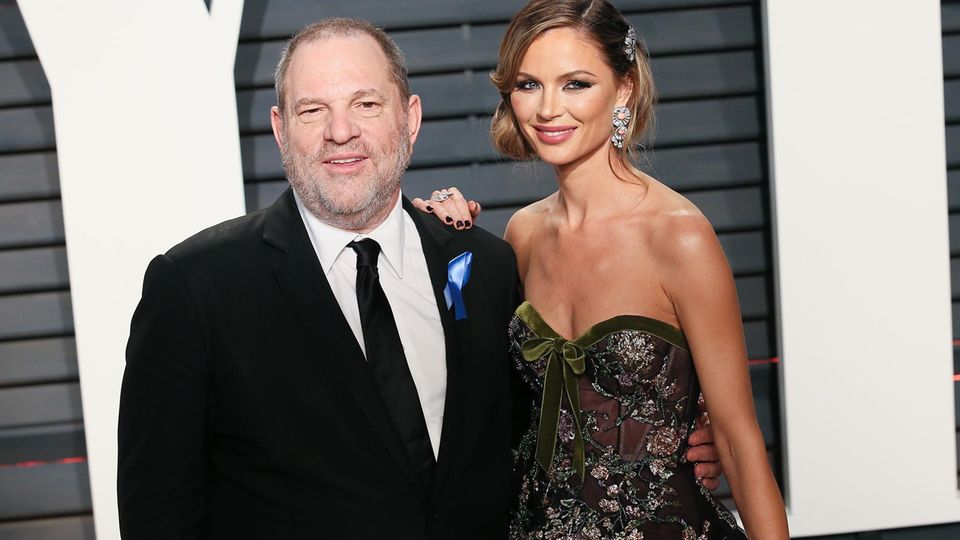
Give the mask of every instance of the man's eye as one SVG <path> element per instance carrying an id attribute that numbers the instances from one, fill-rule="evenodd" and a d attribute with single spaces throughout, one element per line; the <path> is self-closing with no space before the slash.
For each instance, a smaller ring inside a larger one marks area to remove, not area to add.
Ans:
<path id="1" fill-rule="evenodd" d="M 361 102 L 357 102 L 354 107 L 358 114 L 367 118 L 379 116 L 383 110 L 383 104 L 377 101 L 363 101 Z"/>
<path id="2" fill-rule="evenodd" d="M 535 90 L 540 87 L 535 81 L 529 80 L 523 80 L 525 81 L 520 81 L 515 84 L 515 89 L 521 91 L 528 91 Z"/>
<path id="3" fill-rule="evenodd" d="M 323 106 L 318 105 L 314 107 L 308 107 L 298 110 L 297 116 L 302 123 L 313 123 L 322 119 L 327 109 Z"/>

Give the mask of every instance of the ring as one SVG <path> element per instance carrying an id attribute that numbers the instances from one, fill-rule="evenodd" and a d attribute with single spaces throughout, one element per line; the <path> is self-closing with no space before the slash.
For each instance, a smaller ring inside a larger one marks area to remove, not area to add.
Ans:
<path id="1" fill-rule="evenodd" d="M 436 202 L 442 202 L 448 199 L 452 195 L 448 190 L 444 189 L 445 190 L 436 191 L 431 195 L 430 200 Z"/>

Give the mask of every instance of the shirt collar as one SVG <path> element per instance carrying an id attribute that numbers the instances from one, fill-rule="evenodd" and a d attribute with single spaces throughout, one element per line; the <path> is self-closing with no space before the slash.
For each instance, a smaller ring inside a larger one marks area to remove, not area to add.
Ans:
<path id="1" fill-rule="evenodd" d="M 403 275 L 404 222 L 401 201 L 403 196 L 399 194 L 389 215 L 378 227 L 366 234 L 362 234 L 337 228 L 320 220 L 305 207 L 298 195 L 294 192 L 296 204 L 323 269 L 327 276 L 336 260 L 351 241 L 366 238 L 372 238 L 380 245 L 382 256 L 401 279 Z"/>

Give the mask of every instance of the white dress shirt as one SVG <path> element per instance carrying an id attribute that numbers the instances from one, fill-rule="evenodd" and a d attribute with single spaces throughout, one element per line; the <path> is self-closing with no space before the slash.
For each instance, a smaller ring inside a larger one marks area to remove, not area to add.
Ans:
<path id="1" fill-rule="evenodd" d="M 306 208 L 297 196 L 296 203 L 326 277 L 341 309 L 361 349 L 366 353 L 356 293 L 356 252 L 347 246 L 351 241 L 366 238 L 374 239 L 381 247 L 378 268 L 380 282 L 392 310 L 406 359 L 417 390 L 435 457 L 438 456 L 444 410 L 446 385 L 446 366 L 444 333 L 419 234 L 411 217 L 402 209 L 399 195 L 392 211 L 382 224 L 366 235 L 336 228 L 321 221 Z"/>

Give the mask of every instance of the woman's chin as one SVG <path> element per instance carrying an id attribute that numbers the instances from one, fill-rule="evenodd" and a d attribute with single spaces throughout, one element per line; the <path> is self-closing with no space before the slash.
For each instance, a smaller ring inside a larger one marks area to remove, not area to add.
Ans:
<path id="1" fill-rule="evenodd" d="M 581 155 L 571 150 L 567 150 L 558 148 L 551 148 L 547 149 L 539 149 L 538 155 L 541 161 L 555 167 L 560 167 L 571 163 L 577 160 Z"/>

